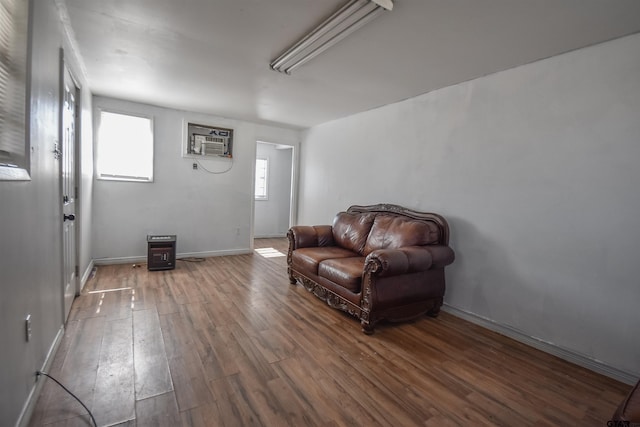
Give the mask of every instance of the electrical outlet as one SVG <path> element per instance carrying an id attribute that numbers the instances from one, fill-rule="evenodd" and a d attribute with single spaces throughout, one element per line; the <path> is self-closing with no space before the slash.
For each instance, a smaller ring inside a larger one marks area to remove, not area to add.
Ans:
<path id="1" fill-rule="evenodd" d="M 32 315 L 28 314 L 25 320 L 25 333 L 26 341 L 29 342 L 31 338 L 32 334 L 32 327 L 31 320 L 31 316 Z"/>
<path id="2" fill-rule="evenodd" d="M 192 166 L 193 170 L 197 170 L 198 168 L 198 164 L 194 162 Z"/>

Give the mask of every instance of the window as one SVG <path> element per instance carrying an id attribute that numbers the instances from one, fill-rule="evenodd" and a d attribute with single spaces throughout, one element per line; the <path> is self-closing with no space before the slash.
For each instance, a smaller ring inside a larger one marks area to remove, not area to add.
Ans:
<path id="1" fill-rule="evenodd" d="M 97 140 L 97 170 L 98 178 L 103 179 L 127 181 L 149 182 L 153 181 L 153 120 L 149 118 L 105 111 L 100 111 Z"/>
<path id="2" fill-rule="evenodd" d="M 0 0 L 0 180 L 29 180 L 29 146 L 27 136 L 26 92 L 27 72 L 28 0 Z"/>
<path id="3" fill-rule="evenodd" d="M 264 158 L 257 158 L 256 161 L 255 188 L 255 200 L 268 200 L 268 159 Z"/>

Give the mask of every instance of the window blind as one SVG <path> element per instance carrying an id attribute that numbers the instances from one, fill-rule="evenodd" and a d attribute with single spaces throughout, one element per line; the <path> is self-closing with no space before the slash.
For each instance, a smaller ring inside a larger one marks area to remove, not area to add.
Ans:
<path id="1" fill-rule="evenodd" d="M 0 166 L 24 167 L 26 152 L 25 127 L 26 96 L 28 11 L 27 0 L 0 0 Z"/>

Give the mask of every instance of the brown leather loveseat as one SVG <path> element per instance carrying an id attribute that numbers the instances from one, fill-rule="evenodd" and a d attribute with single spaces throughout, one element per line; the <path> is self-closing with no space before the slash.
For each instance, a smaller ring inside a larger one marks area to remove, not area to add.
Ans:
<path id="1" fill-rule="evenodd" d="M 449 230 L 446 220 L 440 215 L 415 211 L 391 204 L 380 204 L 368 206 L 352 206 L 345 212 L 337 213 L 332 225 L 308 226 L 294 226 L 288 231 L 289 247 L 287 258 L 289 278 L 292 284 L 300 283 L 332 307 L 343 310 L 360 319 L 363 332 L 368 334 L 373 333 L 375 324 L 380 320 L 401 321 L 427 314 L 434 317 L 438 315 L 445 291 L 444 267 L 452 263 L 454 259 L 454 251 L 448 246 Z"/>

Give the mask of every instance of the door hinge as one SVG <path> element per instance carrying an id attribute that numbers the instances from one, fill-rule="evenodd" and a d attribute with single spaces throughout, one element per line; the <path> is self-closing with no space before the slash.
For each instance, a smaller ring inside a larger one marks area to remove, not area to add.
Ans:
<path id="1" fill-rule="evenodd" d="M 79 277 L 79 267 L 77 264 L 75 267 L 75 276 L 76 278 Z"/>
<path id="2" fill-rule="evenodd" d="M 56 160 L 60 160 L 62 156 L 62 153 L 59 148 L 58 141 L 56 141 L 58 140 L 54 141 L 54 147 L 53 151 L 54 157 Z"/>

